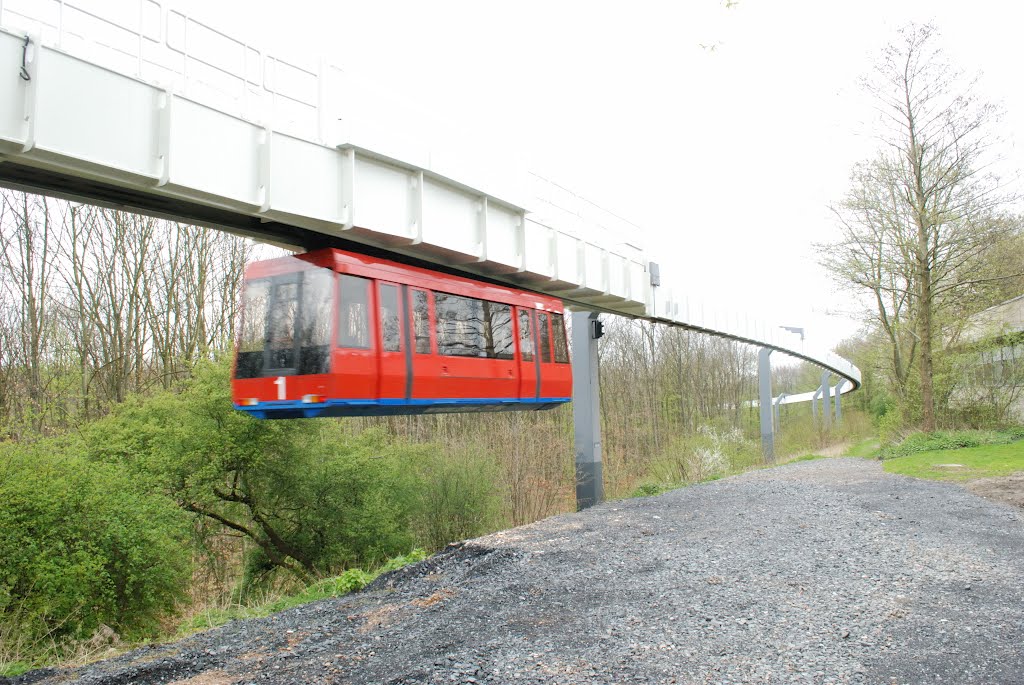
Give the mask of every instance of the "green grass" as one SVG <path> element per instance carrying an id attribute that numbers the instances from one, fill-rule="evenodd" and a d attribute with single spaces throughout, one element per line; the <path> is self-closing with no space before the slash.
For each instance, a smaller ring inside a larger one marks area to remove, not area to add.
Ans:
<path id="1" fill-rule="evenodd" d="M 1020 471 L 1024 471 L 1024 441 L 1018 441 L 1006 444 L 985 445 L 955 449 L 947 449 L 924 451 L 907 456 L 885 460 L 884 471 L 920 478 L 961 482 L 979 478 L 1005 476 Z"/>
<path id="2" fill-rule="evenodd" d="M 784 463 L 791 463 L 809 461 L 827 458 L 823 455 L 811 454 L 807 454 L 805 455 L 799 456 L 788 460 Z"/>
<path id="3" fill-rule="evenodd" d="M 863 458 L 875 458 L 880 447 L 880 441 L 876 438 L 870 438 L 856 443 L 846 450 L 844 456 Z"/>
<path id="4" fill-rule="evenodd" d="M 10 663 L 0 664 L 0 677 L 12 678 L 23 674 L 32 669 L 32 665 L 26 662 L 12 662 Z"/>

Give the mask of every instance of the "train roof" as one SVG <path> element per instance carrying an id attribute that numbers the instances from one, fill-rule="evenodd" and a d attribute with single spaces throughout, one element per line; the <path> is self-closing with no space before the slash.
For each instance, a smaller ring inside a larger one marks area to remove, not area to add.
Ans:
<path id="1" fill-rule="evenodd" d="M 563 312 L 562 301 L 550 296 L 405 264 L 377 257 L 350 252 L 334 248 L 324 248 L 310 252 L 251 263 L 246 270 L 246 277 L 250 279 L 273 276 L 302 270 L 306 264 L 332 269 L 336 272 L 401 283 L 432 290 L 556 312 Z"/>

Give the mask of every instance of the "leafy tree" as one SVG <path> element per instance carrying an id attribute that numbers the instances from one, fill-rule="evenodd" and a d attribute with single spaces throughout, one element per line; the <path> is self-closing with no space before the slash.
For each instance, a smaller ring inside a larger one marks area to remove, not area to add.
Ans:
<path id="1" fill-rule="evenodd" d="M 227 363 L 202 364 L 180 392 L 164 392 L 127 403 L 108 419 L 96 423 L 86 435 L 92 459 L 125 464 L 152 488 L 168 495 L 187 511 L 213 521 L 253 541 L 268 566 L 285 569 L 304 580 L 350 566 L 372 564 L 409 550 L 413 546 L 408 524 L 412 503 L 412 474 L 402 463 L 415 455 L 399 448 L 381 431 L 369 431 L 353 438 L 340 422 L 322 420 L 260 421 L 232 408 Z"/>
<path id="2" fill-rule="evenodd" d="M 966 81 L 937 48 L 934 27 L 910 25 L 884 51 L 873 78 L 865 83 L 881 114 L 881 145 L 876 157 L 854 167 L 849 193 L 834 209 L 843 237 L 826 248 L 824 264 L 844 282 L 871 297 L 874 322 L 888 340 L 890 376 L 896 393 L 905 404 L 913 398 L 920 402 L 922 427 L 930 432 L 936 425 L 936 345 L 949 338 L 966 301 L 977 303 L 977 292 L 1010 277 L 1012 273 L 988 273 L 982 268 L 992 247 L 1011 234 L 1016 224 L 1004 211 L 1011 198 L 992 169 L 997 156 L 991 129 L 999 111 L 973 94 L 974 83 Z M 1018 263 L 1010 268 L 1019 275 L 1022 270 Z"/>

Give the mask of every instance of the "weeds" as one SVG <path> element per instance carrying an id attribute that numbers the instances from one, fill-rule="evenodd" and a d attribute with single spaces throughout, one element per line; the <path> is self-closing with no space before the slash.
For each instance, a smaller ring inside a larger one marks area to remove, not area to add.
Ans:
<path id="1" fill-rule="evenodd" d="M 416 549 L 408 554 L 390 559 L 378 568 L 368 571 L 356 568 L 347 570 L 340 575 L 320 580 L 294 593 L 273 597 L 266 597 L 259 601 L 244 605 L 238 604 L 222 608 L 211 608 L 198 613 L 181 624 L 176 632 L 179 637 L 215 627 L 236 620 L 263 617 L 315 601 L 342 596 L 362 589 L 378 577 L 383 574 L 426 559 L 428 554 L 422 549 Z"/>

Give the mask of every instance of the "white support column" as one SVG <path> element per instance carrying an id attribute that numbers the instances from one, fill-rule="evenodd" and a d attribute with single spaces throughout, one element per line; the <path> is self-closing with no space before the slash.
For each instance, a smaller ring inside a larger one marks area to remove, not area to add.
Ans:
<path id="1" fill-rule="evenodd" d="M 823 371 L 821 378 L 822 408 L 822 427 L 827 430 L 831 427 L 831 397 L 830 393 L 831 389 L 830 385 L 831 381 L 831 371 Z"/>
<path id="2" fill-rule="evenodd" d="M 837 426 L 841 421 L 842 416 L 841 403 L 842 388 L 847 382 L 846 378 L 839 378 L 835 387 L 835 419 Z"/>
<path id="3" fill-rule="evenodd" d="M 572 330 L 573 410 L 575 434 L 575 462 L 577 510 L 581 510 L 602 502 L 604 498 L 602 466 L 598 369 L 598 342 L 595 336 L 598 313 L 585 311 L 572 311 Z"/>
<path id="4" fill-rule="evenodd" d="M 773 405 L 771 387 L 771 372 L 770 357 L 772 349 L 764 347 L 759 350 L 758 362 L 759 376 L 759 398 L 760 424 L 762 451 L 766 462 L 770 463 L 774 462 L 774 434 Z"/>
<path id="5" fill-rule="evenodd" d="M 783 401 L 787 396 L 787 393 L 782 393 L 774 400 L 774 409 L 775 433 L 781 433 L 781 405 Z"/>

